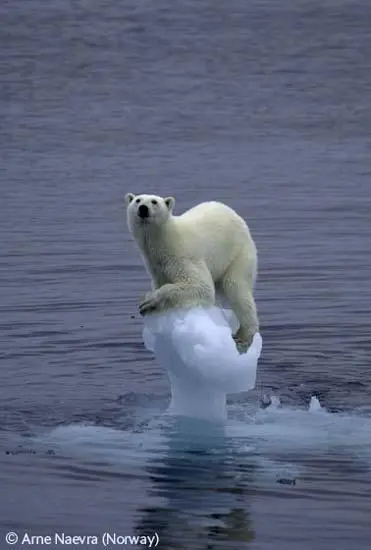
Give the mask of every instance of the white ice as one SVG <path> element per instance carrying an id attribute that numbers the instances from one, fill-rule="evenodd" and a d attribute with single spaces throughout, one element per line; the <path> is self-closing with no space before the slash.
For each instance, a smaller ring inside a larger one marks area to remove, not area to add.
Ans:
<path id="1" fill-rule="evenodd" d="M 154 353 L 158 361 L 166 371 L 171 385 L 171 401 L 168 412 L 174 415 L 191 417 L 215 421 L 224 421 L 227 417 L 226 398 L 229 393 L 245 392 L 254 389 L 258 363 L 262 347 L 262 339 L 259 333 L 255 335 L 253 342 L 246 353 L 239 354 L 232 336 L 239 326 L 232 311 L 213 308 L 195 308 L 187 310 L 180 310 L 146 316 L 144 322 L 143 336 L 146 348 Z"/>

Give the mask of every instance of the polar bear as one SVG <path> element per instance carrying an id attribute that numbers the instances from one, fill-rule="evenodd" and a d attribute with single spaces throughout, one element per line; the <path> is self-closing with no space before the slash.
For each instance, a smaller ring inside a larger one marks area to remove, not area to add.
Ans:
<path id="1" fill-rule="evenodd" d="M 212 306 L 216 304 L 217 296 L 227 300 L 239 323 L 239 329 L 234 336 L 238 349 L 246 350 L 251 343 L 255 333 L 259 331 L 259 323 L 253 294 L 257 271 L 257 250 L 245 221 L 231 208 L 220 202 L 204 202 L 190 209 L 179 216 L 173 215 L 175 201 L 173 197 L 164 198 L 154 195 L 126 193 L 125 198 L 127 209 L 127 222 L 130 231 L 136 241 L 148 272 L 152 279 L 152 291 L 146 294 L 139 307 L 141 314 L 164 311 L 174 308 L 188 308 L 198 306 Z"/>

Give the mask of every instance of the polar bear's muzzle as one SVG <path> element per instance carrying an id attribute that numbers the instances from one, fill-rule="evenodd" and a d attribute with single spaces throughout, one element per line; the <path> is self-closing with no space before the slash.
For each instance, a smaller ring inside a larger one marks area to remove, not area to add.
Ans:
<path id="1" fill-rule="evenodd" d="M 138 210 L 138 214 L 140 218 L 145 219 L 149 217 L 150 212 L 148 207 L 144 204 L 143 204 L 139 206 Z"/>

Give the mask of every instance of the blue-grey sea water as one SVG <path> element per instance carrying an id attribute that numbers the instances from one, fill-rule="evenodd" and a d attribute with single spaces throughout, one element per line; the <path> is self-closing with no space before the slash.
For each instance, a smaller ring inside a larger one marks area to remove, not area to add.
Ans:
<path id="1" fill-rule="evenodd" d="M 104 532 L 134 536 L 158 534 L 160 549 L 336 550 L 369 550 L 371 534 L 371 256 L 371 4 L 366 0 L 141 0 L 2 0 L 0 12 L 0 549 L 10 548 L 4 534 L 15 531 L 20 545 L 24 534 L 44 536 L 58 534 L 101 537 Z M 255 392 L 230 397 L 228 429 L 220 435 L 200 424 L 190 437 L 185 426 L 162 416 L 169 402 L 169 384 L 163 368 L 144 347 L 138 305 L 150 282 L 125 224 L 124 194 L 129 191 L 175 196 L 177 214 L 202 200 L 222 200 L 237 210 L 248 222 L 259 252 L 259 274 L 256 291 L 263 346 Z M 282 407 L 258 408 L 263 392 L 280 400 Z M 104 548 L 99 540 L 68 547 Z M 146 547 L 121 540 L 110 548 Z"/>

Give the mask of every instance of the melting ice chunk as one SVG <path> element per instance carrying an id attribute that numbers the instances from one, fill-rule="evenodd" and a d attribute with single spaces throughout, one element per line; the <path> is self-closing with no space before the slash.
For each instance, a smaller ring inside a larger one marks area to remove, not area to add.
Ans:
<path id="1" fill-rule="evenodd" d="M 213 308 L 194 308 L 186 310 L 175 310 L 160 314 L 147 315 L 144 319 L 143 337 L 146 348 L 154 353 L 157 359 L 167 371 L 171 386 L 171 400 L 169 412 L 178 415 L 196 417 L 211 420 L 226 420 L 226 394 L 254 389 L 258 362 L 262 347 L 262 340 L 260 333 L 256 334 L 250 347 L 246 353 L 239 354 L 232 336 L 239 326 L 232 311 Z"/>

